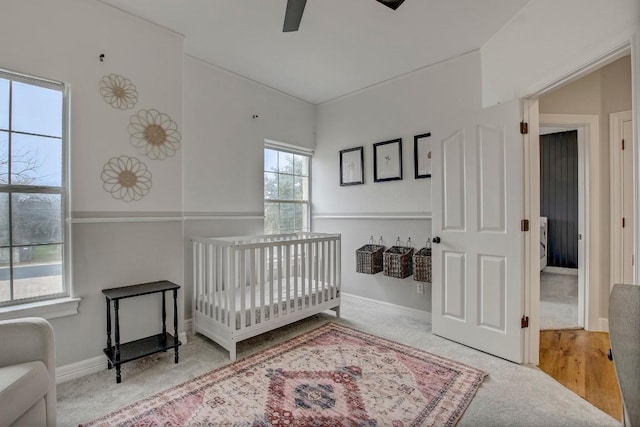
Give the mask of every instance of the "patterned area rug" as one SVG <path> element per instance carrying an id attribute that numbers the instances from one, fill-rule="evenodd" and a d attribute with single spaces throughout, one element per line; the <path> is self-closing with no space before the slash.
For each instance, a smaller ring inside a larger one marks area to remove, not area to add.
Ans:
<path id="1" fill-rule="evenodd" d="M 225 425 L 262 426 L 455 426 L 483 381 L 485 373 L 472 367 L 413 348 L 332 323 L 328 323 L 300 336 L 211 372 L 86 424 L 82 426 L 212 426 Z"/>

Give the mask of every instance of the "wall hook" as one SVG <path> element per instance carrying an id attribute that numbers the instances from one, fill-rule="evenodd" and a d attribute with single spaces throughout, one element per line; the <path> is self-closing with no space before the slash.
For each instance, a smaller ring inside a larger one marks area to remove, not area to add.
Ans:
<path id="1" fill-rule="evenodd" d="M 255 114 L 254 115 L 253 113 L 252 118 L 255 119 L 259 118 L 259 115 Z"/>
<path id="2" fill-rule="evenodd" d="M 104 62 L 105 54 L 100 54 L 99 57 L 100 62 Z"/>

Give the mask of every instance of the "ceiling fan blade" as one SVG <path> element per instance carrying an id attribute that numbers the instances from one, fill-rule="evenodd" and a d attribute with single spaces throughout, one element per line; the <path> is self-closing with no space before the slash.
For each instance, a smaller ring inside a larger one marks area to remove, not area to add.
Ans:
<path id="1" fill-rule="evenodd" d="M 284 23 L 283 28 L 283 32 L 289 32 L 298 31 L 304 10 L 306 4 L 306 0 L 288 0 L 287 3 Z"/>
<path id="2" fill-rule="evenodd" d="M 394 10 L 395 10 L 405 1 L 403 0 L 376 0 L 379 2 L 385 5 Z"/>

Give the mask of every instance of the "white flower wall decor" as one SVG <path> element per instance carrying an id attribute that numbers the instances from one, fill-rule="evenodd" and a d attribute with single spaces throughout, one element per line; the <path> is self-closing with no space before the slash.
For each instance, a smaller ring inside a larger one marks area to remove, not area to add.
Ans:
<path id="1" fill-rule="evenodd" d="M 104 167 L 101 175 L 104 190 L 110 193 L 114 198 L 128 202 L 140 200 L 149 193 L 152 186 L 151 180 L 152 176 L 146 165 L 137 158 L 123 155 L 118 157 L 114 157 L 108 160 Z"/>
<path id="2" fill-rule="evenodd" d="M 103 96 L 104 100 L 114 108 L 123 110 L 132 109 L 136 104 L 138 100 L 138 93 L 135 85 L 128 79 L 122 76 L 115 74 L 109 74 L 111 75 L 104 76 L 100 82 L 100 94 Z"/>
<path id="3" fill-rule="evenodd" d="M 145 155 L 153 160 L 163 160 L 168 157 L 172 157 L 180 147 L 181 135 L 177 129 L 177 125 L 169 116 L 154 109 L 148 110 L 141 110 L 130 118 L 129 131 L 131 144 L 137 148 L 140 153 Z"/>

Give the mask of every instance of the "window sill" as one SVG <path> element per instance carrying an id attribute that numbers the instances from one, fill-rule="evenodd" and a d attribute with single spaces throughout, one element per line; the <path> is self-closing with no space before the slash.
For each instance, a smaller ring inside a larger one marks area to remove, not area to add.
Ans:
<path id="1" fill-rule="evenodd" d="M 41 317 L 49 320 L 56 318 L 74 315 L 78 313 L 78 308 L 81 298 L 61 298 L 57 299 L 36 302 L 0 308 L 0 320 L 29 317 Z"/>

